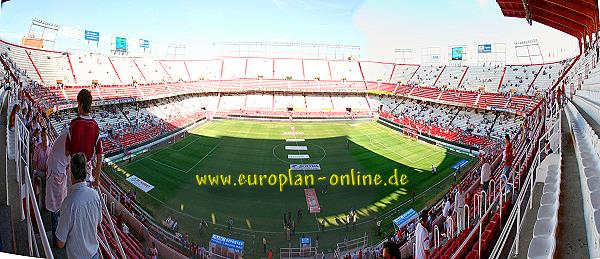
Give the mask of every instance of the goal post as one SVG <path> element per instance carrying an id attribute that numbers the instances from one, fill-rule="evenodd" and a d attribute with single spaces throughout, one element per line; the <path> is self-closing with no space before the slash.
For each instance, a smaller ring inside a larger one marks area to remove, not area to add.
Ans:
<path id="1" fill-rule="evenodd" d="M 403 128 L 402 131 L 404 135 L 416 140 L 418 140 L 418 136 L 419 136 L 418 132 L 417 132 L 413 129 L 407 128 Z"/>

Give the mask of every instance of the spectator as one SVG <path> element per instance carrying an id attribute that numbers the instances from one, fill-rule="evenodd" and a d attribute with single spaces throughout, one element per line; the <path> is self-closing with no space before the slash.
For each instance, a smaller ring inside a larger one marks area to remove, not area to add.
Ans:
<path id="1" fill-rule="evenodd" d="M 33 159 L 34 165 L 34 170 L 39 177 L 45 177 L 47 170 L 47 162 L 50 151 L 48 147 L 48 138 L 46 129 L 41 130 L 41 143 L 37 144 L 34 149 Z"/>
<path id="2" fill-rule="evenodd" d="M 513 160 L 512 145 L 510 141 L 510 137 L 507 133 L 505 136 L 505 140 L 506 144 L 502 159 L 503 163 L 504 164 L 501 178 L 505 184 L 506 188 L 506 192 L 510 190 L 510 187 L 508 185 L 510 178 L 510 171 L 512 164 Z"/>
<path id="3" fill-rule="evenodd" d="M 481 168 L 481 181 L 480 183 L 482 187 L 482 190 L 486 192 L 487 195 L 489 185 L 489 181 L 491 176 L 491 167 L 489 161 L 489 159 L 484 157 L 484 163 Z"/>
<path id="4" fill-rule="evenodd" d="M 97 230 L 102 218 L 101 206 L 101 201 L 97 191 L 88 187 L 85 182 L 87 172 L 86 167 L 86 156 L 82 153 L 77 153 L 72 156 L 70 161 L 71 169 L 71 180 L 73 184 L 69 188 L 69 192 L 61 207 L 61 212 L 56 233 L 59 248 L 66 247 L 67 258 L 90 258 L 94 259 L 98 258 L 98 251 L 99 245 L 97 239 Z"/>
<path id="5" fill-rule="evenodd" d="M 86 160 L 88 163 L 88 176 L 85 181 L 91 182 L 93 187 L 97 187 L 99 183 L 100 172 L 102 163 L 102 143 L 100 137 L 100 131 L 97 122 L 90 116 L 92 101 L 92 96 L 88 89 L 83 89 L 77 94 L 78 110 L 78 117 L 71 121 L 69 131 L 65 145 L 65 151 L 67 156 L 77 153 L 82 152 L 85 154 Z M 91 171 L 91 163 L 94 153 L 96 156 L 96 162 L 93 175 L 90 175 Z"/>
<path id="6" fill-rule="evenodd" d="M 65 145 L 64 145 L 68 131 L 64 130 L 58 137 L 50 149 L 47 161 L 46 184 L 45 206 L 51 215 L 51 224 L 54 242 L 55 245 L 57 245 L 55 233 L 58 222 L 59 212 L 61 206 L 67 194 L 67 183 L 68 179 L 66 171 L 69 159 L 65 154 L 64 149 Z"/>
<path id="7" fill-rule="evenodd" d="M 415 232 L 415 259 L 423 259 L 427 258 L 428 254 L 429 246 L 429 234 L 426 228 L 427 221 L 428 215 L 428 210 L 421 211 L 420 221 L 417 225 Z"/>
<path id="8" fill-rule="evenodd" d="M 16 117 L 18 116 L 20 109 L 20 105 L 18 104 L 14 104 L 11 113 L 10 113 L 8 122 L 9 124 L 9 128 L 7 134 L 7 146 L 8 158 L 11 160 L 15 160 L 15 146 L 16 144 L 14 139 L 15 137 L 15 133 Z"/>
<path id="9" fill-rule="evenodd" d="M 399 245 L 394 242 L 390 241 L 387 241 L 383 246 L 381 258 L 388 259 L 399 259 L 401 258 Z"/>
<path id="10" fill-rule="evenodd" d="M 158 251 L 154 242 L 153 241 L 150 249 L 150 258 L 153 259 L 158 259 Z"/>
<path id="11" fill-rule="evenodd" d="M 464 208 L 465 204 L 465 199 L 463 195 L 462 194 L 460 186 L 457 186 L 456 190 L 455 201 L 455 209 L 457 217 L 457 222 L 456 224 L 458 233 L 462 232 L 463 229 L 464 231 L 465 212 Z"/>
<path id="12" fill-rule="evenodd" d="M 129 233 L 129 229 L 126 223 L 123 222 L 122 225 L 122 231 L 124 234 L 128 234 Z"/>

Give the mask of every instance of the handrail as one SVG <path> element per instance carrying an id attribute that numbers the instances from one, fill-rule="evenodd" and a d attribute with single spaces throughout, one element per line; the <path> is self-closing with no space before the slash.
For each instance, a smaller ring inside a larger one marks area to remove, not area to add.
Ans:
<path id="1" fill-rule="evenodd" d="M 495 259 L 500 257 L 506 243 L 514 226 L 517 227 L 511 251 L 514 249 L 514 253 L 518 255 L 519 249 L 519 239 L 522 223 L 522 218 L 524 218 L 528 210 L 521 216 L 521 210 L 525 199 L 525 195 L 529 192 L 529 197 L 526 201 L 525 207 L 526 205 L 531 210 L 533 201 L 532 197 L 535 174 L 540 163 L 541 152 L 546 150 L 541 148 L 541 141 L 546 138 L 550 134 L 560 134 L 561 116 L 560 110 L 556 109 L 557 115 L 557 119 L 552 126 L 548 128 L 550 130 L 538 137 L 538 147 L 536 157 L 533 161 L 529 169 L 523 186 L 520 186 L 521 190 L 526 190 L 520 192 L 514 206 L 494 247 L 489 258 Z M 561 154 L 561 145 L 559 142 L 559 154 Z M 554 131 L 555 127 L 559 131 Z M 550 118 L 554 116 L 552 115 L 547 117 Z"/>
<path id="2" fill-rule="evenodd" d="M 106 200 L 105 197 L 101 196 L 102 202 L 102 209 L 104 213 L 106 213 L 109 223 L 110 229 L 112 233 L 115 238 L 120 255 L 121 253 L 122 258 L 127 258 L 122 246 L 121 243 L 120 239 L 115 228 L 113 220 L 111 215 L 107 208 L 106 204 Z M 101 193 L 101 191 L 98 187 L 94 189 L 99 193 Z"/>
<path id="3" fill-rule="evenodd" d="M 33 206 L 33 210 L 38 229 L 38 233 L 43 233 L 40 234 L 42 246 L 47 259 L 54 259 L 48 239 L 49 238 L 45 235 L 46 231 L 42 219 L 35 195 L 33 191 L 33 188 L 29 174 L 26 174 L 25 181 L 28 194 L 27 201 L 31 200 L 31 205 Z M 39 252 L 37 249 L 37 242 L 33 241 L 36 247 L 36 256 L 40 257 L 39 256 Z M 30 229 L 30 237 L 36 235 Z M 30 221 L 27 228 L 31 228 L 31 223 Z M 30 210 L 28 213 L 28 217 L 30 217 Z M 28 208 L 29 211 L 29 205 Z"/>
<path id="4" fill-rule="evenodd" d="M 29 132 L 21 118 L 16 115 L 14 128 L 15 128 L 14 140 L 16 171 L 18 185 L 19 201 L 22 201 L 23 196 L 25 200 L 25 206 L 19 205 L 21 214 L 21 220 L 26 220 L 29 256 L 40 256 L 35 235 L 33 231 L 33 224 L 31 216 L 32 212 L 35 218 L 38 231 L 40 234 L 41 241 L 46 257 L 50 259 L 54 259 L 50 246 L 42 219 L 29 174 L 29 165 L 30 161 L 29 152 Z M 8 123 L 7 130 L 8 132 Z"/>
<path id="5" fill-rule="evenodd" d="M 470 239 L 475 233 L 476 229 L 481 227 L 483 221 L 483 217 L 484 217 L 490 213 L 492 213 L 492 207 L 491 205 L 488 209 L 478 221 L 477 223 L 469 233 L 469 234 L 462 243 L 453 253 L 451 257 L 453 259 L 458 257 L 460 251 L 465 248 L 467 242 L 466 241 Z M 498 208 L 501 214 L 502 209 L 502 205 L 504 202 L 502 197 L 506 194 L 504 190 L 507 188 L 502 188 L 502 189 L 500 193 L 501 194 L 496 197 L 495 196 L 494 202 L 498 202 Z M 481 235 L 479 235 L 479 239 L 481 239 Z M 502 187 L 502 183 L 501 186 Z"/>

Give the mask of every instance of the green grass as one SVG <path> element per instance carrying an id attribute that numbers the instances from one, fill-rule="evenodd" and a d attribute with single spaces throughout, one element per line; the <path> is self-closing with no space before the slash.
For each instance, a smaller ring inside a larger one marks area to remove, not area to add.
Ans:
<path id="1" fill-rule="evenodd" d="M 403 206 L 403 210 L 412 207 L 418 210 L 433 203 L 448 190 L 452 177 L 448 177 L 452 171 L 451 166 L 463 159 L 470 159 L 437 146 L 414 141 L 376 122 L 267 122 L 226 120 L 212 122 L 195 129 L 185 138 L 173 144 L 162 147 L 136 158 L 130 163 L 121 163 L 119 171 L 112 171 L 111 175 L 126 189 L 134 188 L 123 179 L 132 174 L 155 186 L 148 194 L 138 191 L 138 200 L 158 221 L 170 216 L 179 221 L 182 233 L 189 233 L 192 239 L 207 245 L 211 232 L 246 240 L 246 254 L 254 258 L 262 255 L 262 236 L 266 237 L 278 254 L 278 247 L 297 246 L 298 238 L 294 237 L 291 243 L 287 242 L 283 233 L 283 213 L 290 211 L 295 220 L 297 208 L 303 209 L 303 217 L 296 227 L 296 232 L 319 238 L 320 248 L 331 249 L 346 236 L 350 238 L 361 236 L 366 232 L 371 235 L 369 240 L 373 242 L 381 239 L 373 236 L 375 216 L 385 214 L 386 230 L 392 227 L 390 221 L 401 213 L 386 213 L 411 198 L 413 191 L 421 196 L 416 202 Z M 303 190 L 305 186 L 287 187 L 281 193 L 278 186 L 251 187 L 247 186 L 199 186 L 195 175 L 216 174 L 232 175 L 234 180 L 241 173 L 273 174 L 286 173 L 290 163 L 287 154 L 308 154 L 310 158 L 297 163 L 319 163 L 322 171 L 306 171 L 320 176 L 349 173 L 351 168 L 364 174 L 382 174 L 384 181 L 396 168 L 399 173 L 408 175 L 408 184 L 404 186 L 327 186 L 327 193 L 323 193 L 324 184 L 319 181 L 314 185 L 322 210 L 318 215 L 309 215 Z M 360 214 L 358 230 L 348 232 L 334 221 L 334 217 L 347 213 L 350 208 L 358 209 Z M 296 137 L 306 139 L 307 151 L 287 151 L 285 139 L 294 137 L 282 134 L 289 131 L 292 126 L 299 132 L 305 133 Z M 216 222 L 207 233 L 199 233 L 197 226 L 200 218 Z M 318 233 L 317 218 L 324 218 L 328 221 L 325 233 Z M 226 227 L 228 217 L 234 218 L 234 231 L 228 231 Z M 431 175 L 431 165 L 437 166 L 438 174 Z"/>

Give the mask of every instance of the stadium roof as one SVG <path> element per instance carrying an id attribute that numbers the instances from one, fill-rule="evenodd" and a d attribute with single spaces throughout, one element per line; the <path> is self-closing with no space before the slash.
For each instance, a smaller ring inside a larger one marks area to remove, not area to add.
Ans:
<path id="1" fill-rule="evenodd" d="M 581 47 L 582 42 L 586 44 L 592 39 L 592 34 L 598 31 L 599 16 L 598 11 L 598 4 L 597 0 L 496 0 L 500 7 L 504 16 L 508 17 L 525 18 L 530 24 L 533 21 L 543 24 L 578 38 Z M 591 38 L 585 40 L 586 35 Z"/>

